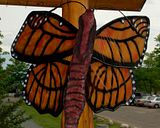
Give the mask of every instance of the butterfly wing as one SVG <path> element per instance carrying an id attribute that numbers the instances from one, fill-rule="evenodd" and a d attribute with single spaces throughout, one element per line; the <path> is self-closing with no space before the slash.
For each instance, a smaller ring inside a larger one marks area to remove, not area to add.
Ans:
<path id="1" fill-rule="evenodd" d="M 75 38 L 77 31 L 77 29 L 63 18 L 55 14 L 48 11 L 32 11 L 27 17 L 19 32 L 14 41 L 11 48 L 11 53 L 13 57 L 22 61 L 28 62 L 31 63 L 37 63 L 52 62 L 56 60 L 56 61 L 62 58 L 64 58 L 72 54 L 74 45 L 75 45 Z"/>
<path id="2" fill-rule="evenodd" d="M 142 63 L 142 60 L 147 47 L 147 42 L 149 34 L 149 27 L 150 23 L 148 18 L 144 16 L 129 16 L 127 17 L 119 18 L 105 25 L 97 31 L 97 36 L 95 40 L 93 58 L 102 62 L 108 65 L 108 64 L 113 66 L 124 67 L 129 67 L 140 66 L 137 64 Z"/>
<path id="3" fill-rule="evenodd" d="M 139 66 L 139 62 L 141 64 L 146 50 L 149 33 L 149 20 L 147 17 L 135 16 L 128 16 L 130 17 L 125 17 L 117 19 L 105 25 L 97 31 L 97 36 L 95 40 L 94 45 L 92 61 L 91 68 L 91 72 L 88 73 L 88 77 L 86 89 L 86 95 L 87 101 L 90 106 L 94 112 L 98 112 L 98 111 L 106 109 L 113 110 L 123 103 L 129 101 L 131 102 L 134 97 L 135 85 L 135 81 L 133 81 L 133 75 L 130 69 L 136 66 Z"/>
<path id="4" fill-rule="evenodd" d="M 87 101 L 90 106 L 94 112 L 98 112 L 103 110 L 106 109 L 111 110 L 115 110 L 120 104 L 124 103 L 130 99 L 132 99 L 136 96 L 134 96 L 135 87 L 133 77 L 132 70 L 131 70 L 127 68 L 122 68 L 110 66 L 109 65 L 107 66 L 104 64 L 96 60 L 93 62 L 92 62 L 90 72 L 88 73 L 88 77 L 86 89 L 86 94 Z"/>
<path id="5" fill-rule="evenodd" d="M 46 11 L 34 11 L 29 14 L 24 23 L 19 33 L 15 39 L 12 45 L 11 49 L 11 53 L 13 57 L 19 60 L 31 63 L 34 63 L 30 68 L 28 72 L 27 77 L 24 84 L 25 90 L 24 92 L 25 94 L 24 98 L 26 99 L 26 103 L 31 104 L 41 113 L 50 113 L 54 116 L 58 116 L 62 110 L 63 104 L 63 97 L 64 89 L 67 83 L 68 66 L 69 67 L 73 52 L 73 48 L 75 44 L 75 40 L 77 29 L 63 18 L 53 13 Z"/>
<path id="6" fill-rule="evenodd" d="M 64 89 L 67 83 L 67 77 L 68 69 L 70 62 L 66 60 L 62 61 L 64 62 L 55 62 L 40 64 L 35 65 L 31 65 L 31 66 L 28 72 L 27 77 L 24 84 L 25 90 L 25 95 L 26 103 L 30 104 L 30 103 L 41 113 L 50 113 L 54 116 L 58 116 L 62 110 L 63 106 L 63 97 Z M 70 60 L 70 58 L 67 59 Z"/>

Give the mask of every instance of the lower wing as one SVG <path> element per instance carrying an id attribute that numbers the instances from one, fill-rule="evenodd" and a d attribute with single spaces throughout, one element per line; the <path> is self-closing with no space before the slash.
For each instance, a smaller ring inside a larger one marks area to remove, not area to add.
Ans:
<path id="1" fill-rule="evenodd" d="M 110 66 L 107 66 L 100 62 L 95 60 L 91 65 L 91 69 L 90 67 L 91 72 L 89 72 L 86 87 L 86 98 L 88 103 L 94 112 L 97 112 L 106 109 L 113 110 L 117 108 L 120 104 L 124 103 L 129 100 L 134 98 L 134 93 L 135 89 L 133 77 L 132 70 L 125 68 L 118 68 Z"/>
<path id="2" fill-rule="evenodd" d="M 25 90 L 25 95 L 26 103 L 31 104 L 41 113 L 49 113 L 53 115 L 53 116 L 57 116 L 61 113 L 63 106 L 63 97 L 64 89 L 67 83 L 68 64 L 66 64 L 59 62 L 53 62 L 51 63 L 39 64 L 35 66 L 32 65 L 29 70 L 27 76 L 27 78 L 24 84 Z"/>

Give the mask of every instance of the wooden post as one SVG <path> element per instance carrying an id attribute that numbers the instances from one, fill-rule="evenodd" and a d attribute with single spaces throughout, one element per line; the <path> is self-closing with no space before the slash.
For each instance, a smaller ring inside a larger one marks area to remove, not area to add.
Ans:
<path id="1" fill-rule="evenodd" d="M 75 2 L 70 2 L 72 3 L 66 4 L 62 7 L 62 14 L 63 18 L 64 18 L 76 27 L 78 28 L 78 22 L 79 16 L 85 12 L 85 8 L 80 4 Z M 86 102 L 85 105 L 83 113 L 82 113 L 80 118 L 79 121 L 78 128 L 94 128 L 93 117 L 93 113 L 91 109 L 90 108 Z M 88 0 L 75 0 L 79 2 L 81 2 L 86 8 L 90 7 L 88 5 Z M 62 120 L 61 127 L 64 128 L 66 127 L 64 125 L 65 121 L 65 115 L 63 111 L 62 114 Z M 70 0 L 69 0 L 67 1 L 72 1 Z"/>
<path id="2" fill-rule="evenodd" d="M 79 16 L 83 14 L 85 12 L 85 8 L 80 4 L 75 2 L 70 2 L 72 3 L 66 4 L 63 6 L 62 7 L 62 14 L 63 18 L 64 18 L 76 27 L 78 28 L 78 24 Z M 88 4 L 89 0 L 76 0 L 76 1 L 82 3 L 87 9 L 89 5 Z M 70 1 L 74 1 L 72 0 L 67 0 Z"/>

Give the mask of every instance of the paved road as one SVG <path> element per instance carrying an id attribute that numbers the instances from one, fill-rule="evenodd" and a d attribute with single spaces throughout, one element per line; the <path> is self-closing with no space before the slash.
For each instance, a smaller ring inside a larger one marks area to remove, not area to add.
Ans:
<path id="1" fill-rule="evenodd" d="M 29 120 L 25 122 L 21 125 L 25 128 L 42 128 L 42 127 L 38 125 L 34 122 L 31 120 Z"/>
<path id="2" fill-rule="evenodd" d="M 142 107 L 128 106 L 121 106 L 119 109 L 113 112 L 105 111 L 98 114 L 99 115 L 109 118 L 116 121 L 116 120 L 122 123 L 127 123 L 131 125 L 132 127 L 143 128 L 160 128 L 160 109 L 154 109 Z"/>

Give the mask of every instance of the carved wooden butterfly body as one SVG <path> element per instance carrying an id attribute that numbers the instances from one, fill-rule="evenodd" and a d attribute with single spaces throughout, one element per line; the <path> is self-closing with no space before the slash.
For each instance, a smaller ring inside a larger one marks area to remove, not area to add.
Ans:
<path id="1" fill-rule="evenodd" d="M 71 24 L 61 17 L 53 13 L 46 11 L 33 11 L 27 17 L 20 31 L 12 45 L 11 52 L 13 57 L 15 58 L 32 64 L 28 72 L 27 77 L 24 83 L 25 91 L 25 98 L 27 103 L 31 104 L 41 113 L 50 113 L 54 116 L 58 116 L 61 112 L 63 108 L 63 102 L 64 90 L 67 85 L 68 79 L 69 67 L 72 59 L 73 51 L 75 44 L 76 34 L 78 30 Z M 94 42 L 93 55 L 86 81 L 86 100 L 94 112 L 97 112 L 106 109 L 113 110 L 122 103 L 132 100 L 134 98 L 135 84 L 131 68 L 137 67 L 141 64 L 146 50 L 149 33 L 149 19 L 144 16 L 129 16 L 127 17 L 119 18 L 105 25 L 97 31 L 96 37 Z"/>

